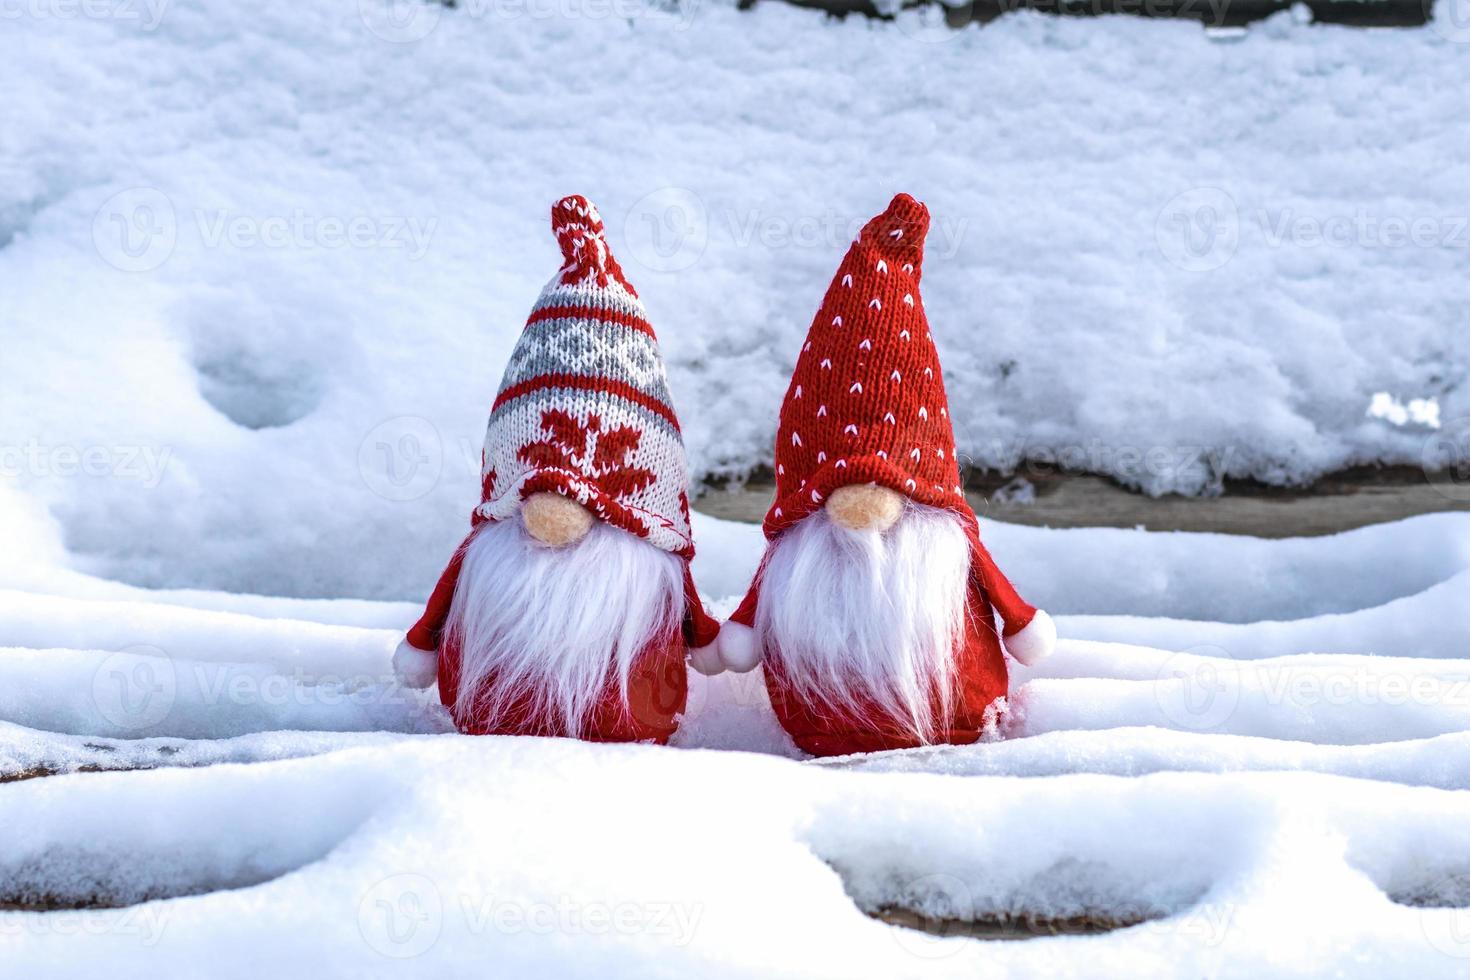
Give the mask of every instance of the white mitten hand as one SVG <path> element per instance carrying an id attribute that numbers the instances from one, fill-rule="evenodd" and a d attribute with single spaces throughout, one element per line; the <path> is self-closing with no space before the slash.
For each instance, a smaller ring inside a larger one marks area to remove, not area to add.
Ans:
<path id="1" fill-rule="evenodd" d="M 1057 633 L 1054 621 L 1044 610 L 1038 610 L 1030 623 L 1015 634 L 1004 638 L 1004 644 L 1007 652 L 1021 664 L 1029 666 L 1037 664 L 1051 655 L 1056 645 Z"/>
<path id="2" fill-rule="evenodd" d="M 694 670 L 705 676 L 715 676 L 725 671 L 725 666 L 719 654 L 718 639 L 702 647 L 690 648 L 688 652 L 689 661 Z"/>
<path id="3" fill-rule="evenodd" d="M 721 660 L 726 668 L 737 673 L 747 673 L 759 664 L 762 658 L 761 645 L 753 629 L 737 622 L 727 621 L 722 626 L 716 642 Z"/>
<path id="4" fill-rule="evenodd" d="M 401 683 L 405 686 L 417 689 L 427 688 L 437 680 L 437 651 L 422 651 L 404 639 L 398 646 L 393 655 L 392 662 L 395 673 Z"/>

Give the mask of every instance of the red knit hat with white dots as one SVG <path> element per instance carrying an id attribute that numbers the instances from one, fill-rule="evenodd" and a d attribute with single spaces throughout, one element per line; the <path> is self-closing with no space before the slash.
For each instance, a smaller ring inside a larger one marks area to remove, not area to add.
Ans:
<path id="1" fill-rule="evenodd" d="M 884 212 L 867 223 L 842 262 L 811 325 L 782 408 L 776 446 L 776 500 L 765 519 L 764 532 L 769 539 L 820 508 L 827 495 L 843 485 L 874 483 L 893 489 L 922 504 L 959 511 L 974 521 L 962 490 L 949 411 L 938 358 L 925 316 L 919 286 L 929 215 L 924 205 L 906 194 L 897 195 Z"/>

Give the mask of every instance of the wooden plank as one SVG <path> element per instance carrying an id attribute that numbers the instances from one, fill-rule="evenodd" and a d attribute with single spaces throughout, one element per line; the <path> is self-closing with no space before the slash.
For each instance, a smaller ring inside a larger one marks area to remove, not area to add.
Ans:
<path id="1" fill-rule="evenodd" d="M 1026 9 L 1062 16 L 1093 16 L 1118 15 L 1195 20 L 1209 27 L 1237 27 L 1258 21 L 1292 7 L 1290 0 L 969 0 L 963 4 L 944 4 L 944 20 L 956 29 L 972 23 L 988 23 L 1009 12 Z M 1434 0 L 1302 0 L 1316 22 L 1365 27 L 1414 27 L 1426 25 Z M 799 6 L 823 10 L 837 16 L 860 15 L 878 19 L 893 19 L 880 13 L 871 0 L 781 0 Z M 739 4 L 744 10 L 754 6 L 754 0 Z M 905 8 L 926 5 L 922 3 L 906 3 Z"/>
<path id="2" fill-rule="evenodd" d="M 1245 482 L 1227 482 L 1224 494 L 1215 497 L 1145 496 L 1097 475 L 1050 472 L 1028 474 L 1031 502 L 1019 500 L 1013 476 L 981 471 L 971 474 L 966 482 L 966 496 L 981 518 L 1031 526 L 1072 527 L 1141 527 L 1153 531 L 1187 531 L 1243 534 L 1269 538 L 1323 535 L 1434 512 L 1470 511 L 1470 489 L 1445 474 L 1429 475 L 1411 467 L 1356 469 L 1325 477 L 1309 488 L 1286 489 Z M 760 522 L 770 504 L 774 488 L 769 473 L 759 473 L 741 487 L 709 490 L 693 502 L 694 509 L 713 516 L 748 522 Z"/>

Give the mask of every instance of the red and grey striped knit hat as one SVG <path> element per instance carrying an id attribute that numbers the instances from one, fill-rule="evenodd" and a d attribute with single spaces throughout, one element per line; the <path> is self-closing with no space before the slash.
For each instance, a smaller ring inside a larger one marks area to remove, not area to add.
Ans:
<path id="1" fill-rule="evenodd" d="M 919 286 L 929 215 L 925 206 L 906 194 L 898 194 L 883 213 L 867 223 L 841 263 L 811 326 L 782 408 L 775 450 L 777 497 L 763 524 L 768 539 L 820 508 L 826 496 L 843 485 L 874 483 L 892 488 L 919 503 L 953 510 L 975 521 L 963 494 L 953 433 L 937 352 L 926 321 Z"/>
<path id="2" fill-rule="evenodd" d="M 692 558 L 693 550 L 688 513 L 686 456 L 657 341 L 643 305 L 609 249 L 597 208 L 580 195 L 558 200 L 551 212 L 552 226 L 565 262 L 542 292 L 513 351 L 490 416 L 482 459 L 483 496 L 475 520 L 499 520 L 513 516 L 527 495 L 547 491 L 562 493 L 592 510 L 599 518 L 645 539 L 656 547 Z"/>

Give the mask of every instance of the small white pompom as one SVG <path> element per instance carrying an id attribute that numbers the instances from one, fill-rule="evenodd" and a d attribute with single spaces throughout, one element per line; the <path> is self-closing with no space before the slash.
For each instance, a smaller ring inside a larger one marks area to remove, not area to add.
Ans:
<path id="1" fill-rule="evenodd" d="M 1038 610 L 1030 623 L 1018 632 L 1004 639 L 1006 651 L 1017 661 L 1028 666 L 1037 664 L 1051 655 L 1055 648 L 1057 637 L 1057 630 L 1053 619 L 1044 610 Z"/>
<path id="2" fill-rule="evenodd" d="M 404 639 L 398 646 L 392 658 L 392 662 L 395 673 L 399 680 L 404 686 L 417 689 L 426 688 L 434 684 L 437 678 L 437 652 L 420 650 Z"/>
<path id="3" fill-rule="evenodd" d="M 718 639 L 702 647 L 690 648 L 688 652 L 690 664 L 695 671 L 705 676 L 715 676 L 724 672 L 725 665 L 719 653 Z"/>
<path id="4" fill-rule="evenodd" d="M 761 645 L 753 629 L 740 623 L 729 621 L 722 625 L 717 642 L 720 657 L 727 669 L 737 673 L 747 673 L 759 664 L 762 658 Z"/>

